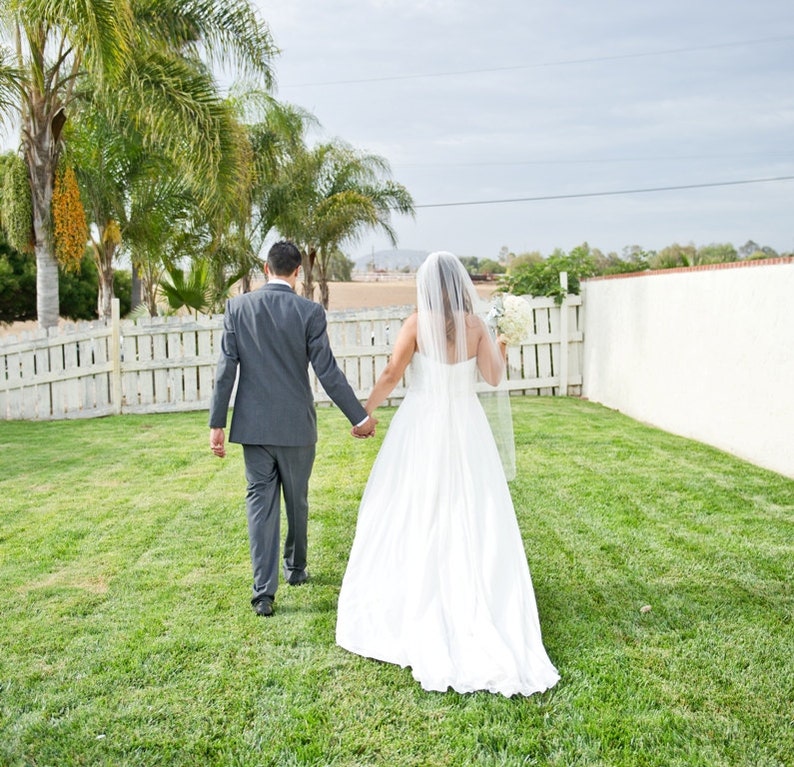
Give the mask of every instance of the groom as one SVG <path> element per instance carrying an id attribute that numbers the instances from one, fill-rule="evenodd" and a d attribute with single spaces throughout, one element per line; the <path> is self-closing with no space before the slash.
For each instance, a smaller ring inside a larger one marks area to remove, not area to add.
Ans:
<path id="1" fill-rule="evenodd" d="M 271 247 L 264 268 L 269 281 L 262 289 L 228 300 L 224 317 L 224 329 L 209 417 L 211 451 L 218 457 L 225 457 L 224 432 L 230 398 L 239 368 L 239 377 L 229 440 L 243 445 L 247 486 L 246 505 L 253 576 L 252 607 L 258 616 L 272 616 L 279 574 L 280 520 L 280 496 L 283 491 L 288 528 L 284 548 L 283 573 L 289 585 L 299 585 L 308 579 L 306 568 L 308 508 L 308 484 L 314 460 L 317 437 L 315 405 L 307 368 L 310 362 L 326 392 L 354 426 L 354 436 L 373 436 L 376 423 L 366 412 L 338 366 L 329 345 L 324 308 L 294 292 L 301 265 L 301 253 L 292 242 L 281 241 Z"/>

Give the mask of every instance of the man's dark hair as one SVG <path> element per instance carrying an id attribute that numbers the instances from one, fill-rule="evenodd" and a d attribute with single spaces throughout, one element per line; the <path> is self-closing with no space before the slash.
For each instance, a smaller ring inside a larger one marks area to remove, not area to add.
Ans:
<path id="1" fill-rule="evenodd" d="M 270 249 L 267 258 L 267 262 L 272 273 L 277 276 L 289 276 L 301 265 L 302 261 L 301 253 L 294 243 L 284 240 L 275 243 Z"/>

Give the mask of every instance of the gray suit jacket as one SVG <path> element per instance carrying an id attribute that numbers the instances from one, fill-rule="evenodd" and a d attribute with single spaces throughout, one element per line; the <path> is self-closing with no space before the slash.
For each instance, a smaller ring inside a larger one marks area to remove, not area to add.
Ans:
<path id="1" fill-rule="evenodd" d="M 317 439 L 316 416 L 308 369 L 310 362 L 326 392 L 354 425 L 368 416 L 335 360 L 328 339 L 325 312 L 321 305 L 299 296 L 284 284 L 268 284 L 259 290 L 230 299 L 226 304 L 223 335 L 209 417 L 209 426 L 225 428 L 230 398 L 239 366 L 239 379 L 229 438 L 231 442 L 261 445 L 297 446 L 314 444 Z"/>

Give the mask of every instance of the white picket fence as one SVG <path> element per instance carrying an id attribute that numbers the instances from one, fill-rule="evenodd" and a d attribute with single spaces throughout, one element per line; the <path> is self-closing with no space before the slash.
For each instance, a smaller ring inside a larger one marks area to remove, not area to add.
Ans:
<path id="1" fill-rule="evenodd" d="M 118 301 L 114 301 L 114 316 L 108 323 L 83 323 L 55 332 L 38 331 L 18 337 L 8 336 L 0 345 L 0 419 L 48 420 L 89 417 L 123 413 L 155 413 L 207 409 L 210 402 L 223 325 L 223 316 L 119 320 Z M 521 344 L 508 349 L 508 372 L 502 387 L 515 394 L 574 395 L 581 393 L 583 348 L 581 297 L 570 295 L 561 307 L 547 298 L 529 299 L 534 315 L 534 329 Z M 328 331 L 334 354 L 358 396 L 364 400 L 388 360 L 395 337 L 413 307 L 392 307 L 380 309 L 333 312 L 328 314 Z M 313 375 L 315 398 L 318 405 L 331 402 Z M 402 399 L 411 372 L 391 396 L 392 403 Z"/>

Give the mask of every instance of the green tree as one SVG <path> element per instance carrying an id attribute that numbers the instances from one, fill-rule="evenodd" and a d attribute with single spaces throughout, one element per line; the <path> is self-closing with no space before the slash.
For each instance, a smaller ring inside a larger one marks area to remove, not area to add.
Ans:
<path id="1" fill-rule="evenodd" d="M 0 234 L 0 324 L 36 319 L 36 268 L 35 257 L 31 254 L 19 252 L 10 247 Z M 87 249 L 78 269 L 61 270 L 59 277 L 59 316 L 75 320 L 90 320 L 97 318 L 96 299 L 98 278 L 95 264 L 91 252 Z M 114 276 L 114 293 L 119 297 L 122 313 L 128 313 L 130 305 L 130 277 L 124 272 L 117 271 Z"/>
<path id="2" fill-rule="evenodd" d="M 595 274 L 602 275 L 640 272 L 650 269 L 650 260 L 655 256 L 654 252 L 644 250 L 640 245 L 632 245 L 624 248 L 621 255 L 611 252 L 606 255 L 595 249 L 593 251 L 595 262 Z"/>
<path id="3" fill-rule="evenodd" d="M 776 251 L 772 248 L 768 246 L 766 246 L 760 250 L 756 251 L 749 256 L 747 260 L 761 260 L 769 258 L 776 258 L 778 255 Z"/>
<path id="4" fill-rule="evenodd" d="M 506 271 L 508 274 L 518 270 L 523 269 L 526 265 L 539 264 L 545 260 L 539 251 L 531 251 L 516 255 L 512 255 L 506 265 Z"/>
<path id="5" fill-rule="evenodd" d="M 98 273 L 91 249 L 87 248 L 77 270 L 72 269 L 60 271 L 59 284 L 59 310 L 60 316 L 75 320 L 92 320 L 98 317 L 96 300 L 98 281 Z M 121 315 L 128 313 L 130 308 L 130 278 L 126 272 L 117 271 L 114 276 L 114 292 L 119 299 Z"/>
<path id="6" fill-rule="evenodd" d="M 32 254 L 21 253 L 9 245 L 4 235 L 0 231 L 0 323 L 7 323 L 35 319 L 36 313 L 36 291 L 35 260 Z"/>
<path id="7" fill-rule="evenodd" d="M 304 256 L 304 294 L 313 298 L 314 287 L 313 278 L 316 269 L 323 306 L 327 308 L 329 300 L 328 285 L 332 255 L 342 244 L 356 241 L 366 230 L 377 229 L 386 234 L 393 246 L 398 242 L 390 221 L 392 212 L 414 215 L 413 200 L 405 187 L 389 179 L 390 169 L 385 158 L 361 152 L 340 140 L 319 145 L 305 152 L 298 152 L 284 173 L 291 181 L 279 209 L 276 226 L 283 235 L 301 245 Z"/>
<path id="8" fill-rule="evenodd" d="M 203 230 L 203 244 L 220 241 L 221 222 L 230 218 L 228 210 L 238 211 L 231 203 L 221 214 L 213 201 L 214 196 L 223 193 L 242 207 L 245 194 L 243 189 L 230 188 L 228 183 L 215 184 L 211 178 L 200 189 L 190 184 L 197 177 L 191 164 L 195 155 L 188 153 L 177 163 L 155 143 L 129 125 L 119 124 L 101 103 L 80 114 L 70 135 L 69 148 L 78 169 L 82 192 L 92 226 L 91 243 L 99 275 L 98 310 L 100 316 L 109 316 L 116 260 L 121 253 L 126 253 L 132 262 L 134 275 L 146 282 L 147 297 L 152 300 L 164 264 L 174 255 L 169 252 L 184 229 Z M 237 132 L 239 143 L 229 142 L 225 150 L 232 155 L 223 161 L 231 178 L 246 177 L 249 155 L 243 132 L 237 128 L 229 129 L 228 121 L 220 120 L 215 127 L 216 132 Z M 141 301 L 141 292 L 138 288 L 135 298 L 136 305 Z"/>
<path id="9" fill-rule="evenodd" d="M 74 97 L 75 84 L 84 71 L 93 71 L 104 77 L 112 77 L 118 72 L 129 52 L 131 15 L 128 3 L 91 0 L 81 4 L 55 0 L 45 3 L 34 0 L 20 0 L 0 4 L 0 21 L 4 30 L 11 30 L 12 46 L 2 48 L 5 62 L 14 61 L 14 70 L 0 69 L 7 113 L 15 109 L 21 123 L 21 144 L 31 190 L 33 238 L 37 269 L 37 314 L 41 327 L 54 326 L 58 320 L 58 267 L 53 242 L 51 208 L 55 174 L 61 150 L 61 132 Z"/>
<path id="10" fill-rule="evenodd" d="M 109 275 L 116 252 L 128 252 L 135 276 L 149 281 L 158 276 L 171 257 L 167 250 L 183 229 L 191 230 L 203 245 L 195 257 L 208 259 L 215 283 L 224 280 L 225 260 L 233 257 L 242 239 L 238 231 L 229 235 L 229 227 L 247 218 L 255 157 L 245 128 L 239 121 L 233 99 L 221 99 L 216 84 L 196 50 L 237 58 L 241 65 L 271 81 L 267 58 L 272 51 L 264 29 L 250 23 L 250 6 L 239 0 L 234 4 L 211 2 L 200 6 L 177 2 L 168 14 L 158 14 L 145 7 L 135 13 L 136 24 L 142 31 L 132 64 L 150 85 L 123 99 L 121 109 L 114 94 L 93 95 L 85 108 L 87 130 L 80 145 L 86 155 L 82 178 L 93 204 L 96 237 L 93 242 L 100 271 L 100 312 L 109 308 Z M 150 310 L 155 289 L 150 283 L 145 286 Z M 114 179 L 109 195 L 105 179 Z"/>
<path id="11" fill-rule="evenodd" d="M 194 177 L 191 182 L 199 189 L 202 179 L 235 179 L 225 174 L 223 142 L 236 140 L 233 134 L 213 129 L 218 120 L 218 99 L 202 99 L 213 63 L 242 65 L 243 70 L 270 78 L 271 37 L 265 25 L 258 19 L 249 0 L 208 0 L 188 3 L 181 0 L 151 0 L 145 4 L 128 0 L 87 0 L 81 4 L 63 0 L 18 0 L 0 4 L 0 18 L 4 29 L 11 30 L 11 45 L 0 48 L 0 106 L 5 106 L 5 114 L 14 109 L 21 121 L 22 150 L 28 169 L 32 195 L 34 245 L 37 264 L 37 308 L 39 323 L 46 328 L 58 321 L 58 271 L 53 245 L 51 207 L 55 172 L 63 145 L 62 130 L 85 81 L 91 77 L 96 97 L 112 104 L 120 120 L 129 120 L 148 137 L 156 139 L 173 161 L 190 152 L 193 156 Z M 207 184 L 216 206 L 222 207 L 226 200 Z"/>
<path id="12" fill-rule="evenodd" d="M 719 244 L 717 243 L 708 244 L 697 249 L 696 264 L 709 264 L 733 262 L 738 259 L 738 255 L 737 251 L 732 244 L 728 243 Z"/>
<path id="13" fill-rule="evenodd" d="M 651 269 L 667 269 L 671 268 L 692 266 L 696 262 L 697 256 L 697 252 L 695 246 L 691 244 L 684 246 L 676 243 L 664 248 L 650 258 L 649 262 Z"/>
<path id="14" fill-rule="evenodd" d="M 740 259 L 748 259 L 755 253 L 761 250 L 761 246 L 751 239 L 738 248 L 738 255 Z"/>
<path id="15" fill-rule="evenodd" d="M 558 304 L 564 300 L 566 292 L 560 285 L 560 272 L 568 272 L 568 294 L 580 294 L 580 280 L 595 274 L 595 260 L 586 242 L 567 253 L 557 248 L 549 257 L 540 261 L 530 260 L 516 265 L 514 261 L 509 272 L 500 282 L 503 290 L 518 295 L 545 296 L 553 297 Z"/>
<path id="16" fill-rule="evenodd" d="M 470 256 L 466 256 L 462 257 L 459 257 L 459 259 L 466 269 L 469 274 L 474 274 L 478 273 L 479 261 L 478 257 Z"/>
<path id="17" fill-rule="evenodd" d="M 329 267 L 329 279 L 333 281 L 344 282 L 348 282 L 352 281 L 352 271 L 355 265 L 354 261 L 347 257 L 341 250 L 337 249 L 331 255 Z"/>
<path id="18" fill-rule="evenodd" d="M 295 196 L 295 180 L 292 173 L 297 158 L 306 155 L 306 132 L 318 123 L 310 113 L 298 107 L 278 102 L 269 94 L 259 89 L 239 87 L 233 89 L 229 100 L 238 118 L 245 127 L 252 154 L 251 172 L 247 206 L 240 210 L 240 215 L 229 220 L 213 259 L 225 271 L 239 274 L 243 290 L 250 290 L 252 274 L 262 268 L 262 250 L 279 217 L 292 203 Z"/>
<path id="19" fill-rule="evenodd" d="M 78 269 L 67 272 L 61 271 L 59 278 L 59 315 L 75 321 L 96 319 L 97 315 L 96 301 L 98 277 L 96 267 L 92 257 L 91 251 L 87 249 L 81 261 Z"/>
<path id="20" fill-rule="evenodd" d="M 479 264 L 478 271 L 480 274 L 489 275 L 506 274 L 506 267 L 502 264 L 491 259 L 483 259 Z"/>

